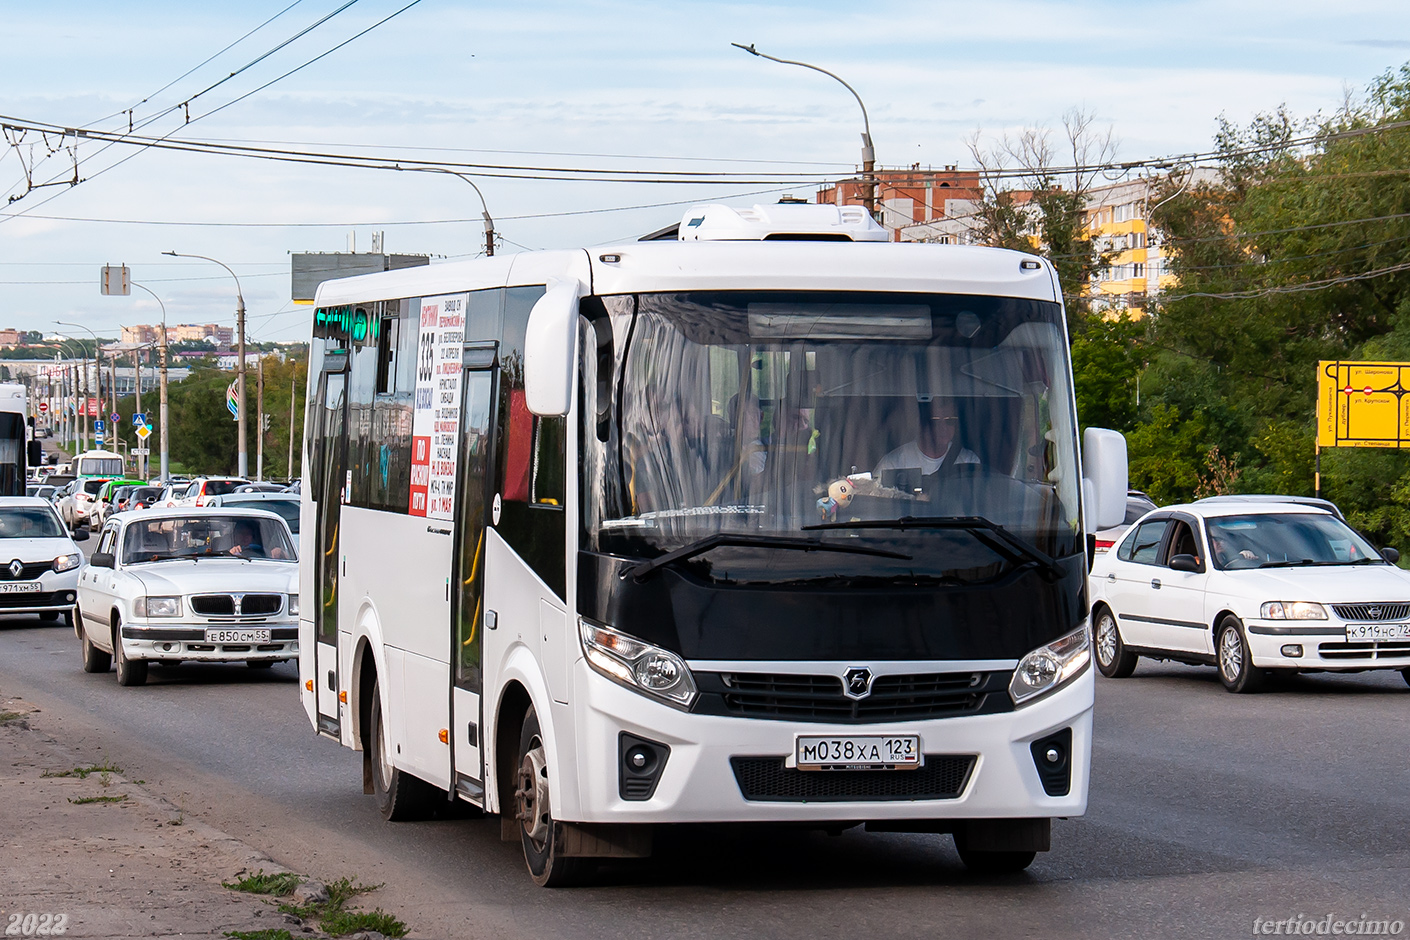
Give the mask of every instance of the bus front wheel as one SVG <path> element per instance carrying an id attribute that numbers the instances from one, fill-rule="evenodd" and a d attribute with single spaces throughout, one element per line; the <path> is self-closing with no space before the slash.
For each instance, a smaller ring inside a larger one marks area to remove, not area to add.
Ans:
<path id="1" fill-rule="evenodd" d="M 573 884 L 581 880 L 590 872 L 592 863 L 583 858 L 565 858 L 559 854 L 560 830 L 553 819 L 549 785 L 551 768 L 535 710 L 531 706 L 524 718 L 518 750 L 518 762 L 515 776 L 514 807 L 527 867 L 535 883 L 545 887 L 558 887 Z"/>
<path id="2" fill-rule="evenodd" d="M 392 762 L 392 746 L 386 730 L 378 686 L 374 683 L 371 692 L 369 740 L 366 745 L 371 755 L 373 792 L 381 815 L 388 821 L 407 821 L 427 818 L 437 790 L 428 783 L 395 767 Z"/>

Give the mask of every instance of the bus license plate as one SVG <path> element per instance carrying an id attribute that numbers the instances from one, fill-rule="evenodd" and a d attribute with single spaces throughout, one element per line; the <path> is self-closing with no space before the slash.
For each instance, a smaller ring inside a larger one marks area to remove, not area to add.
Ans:
<path id="1" fill-rule="evenodd" d="M 224 644 L 231 643 L 269 643 L 271 639 L 271 633 L 269 629 L 206 629 L 205 634 L 205 642 Z"/>
<path id="2" fill-rule="evenodd" d="M 38 582 L 0 582 L 0 593 L 4 594 L 17 593 L 35 593 L 40 591 L 42 585 Z"/>
<path id="3" fill-rule="evenodd" d="M 1347 641 L 1386 640 L 1401 640 L 1410 639 L 1410 623 L 1395 623 L 1391 624 L 1375 623 L 1365 623 L 1361 624 L 1347 624 L 1346 629 Z"/>
<path id="4" fill-rule="evenodd" d="M 845 735 L 815 736 L 809 735 L 796 737 L 795 748 L 796 765 L 799 770 L 862 770 L 875 769 L 894 770 L 919 768 L 922 761 L 919 735 Z"/>

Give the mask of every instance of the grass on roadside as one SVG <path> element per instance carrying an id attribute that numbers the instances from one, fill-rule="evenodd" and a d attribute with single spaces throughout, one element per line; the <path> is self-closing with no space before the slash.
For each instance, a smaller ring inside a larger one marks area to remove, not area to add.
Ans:
<path id="1" fill-rule="evenodd" d="M 264 929 L 252 931 L 226 931 L 224 936 L 233 940 L 293 940 L 291 933 L 287 929 L 279 928 L 277 929 Z"/>
<path id="2" fill-rule="evenodd" d="M 26 717 L 26 713 L 11 711 L 0 712 L 0 723 L 6 723 Z"/>
<path id="3" fill-rule="evenodd" d="M 41 776 L 47 778 L 59 778 L 74 777 L 85 779 L 92 774 L 122 774 L 124 770 L 105 759 L 102 763 L 84 767 L 77 767 L 62 771 L 44 771 Z"/>
<path id="4" fill-rule="evenodd" d="M 290 895 L 301 881 L 300 875 L 290 872 L 267 874 L 261 869 L 234 882 L 222 882 L 223 888 L 250 893 L 282 897 Z"/>
<path id="5" fill-rule="evenodd" d="M 124 794 L 112 796 L 96 796 L 77 798 L 79 799 L 69 798 L 68 802 L 75 805 L 80 805 L 98 803 L 116 803 L 125 801 L 128 797 Z"/>
<path id="6" fill-rule="evenodd" d="M 358 896 L 381 888 L 382 884 L 366 885 L 345 877 L 326 883 L 329 899 L 320 903 L 297 905 L 287 902 L 279 904 L 278 908 L 281 912 L 293 915 L 305 921 L 316 920 L 324 931 L 332 936 L 338 937 L 364 930 L 374 930 L 389 937 L 398 938 L 405 936 L 409 929 L 407 925 L 380 909 L 368 912 L 346 910 L 347 904 Z"/>

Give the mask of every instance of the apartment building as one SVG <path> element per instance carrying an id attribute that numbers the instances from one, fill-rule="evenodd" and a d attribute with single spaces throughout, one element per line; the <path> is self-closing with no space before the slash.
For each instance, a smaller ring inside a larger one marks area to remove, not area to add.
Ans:
<path id="1" fill-rule="evenodd" d="M 917 164 L 904 169 L 880 169 L 876 171 L 878 221 L 887 228 L 893 241 L 927 241 L 951 243 L 966 243 L 975 205 L 980 197 L 981 184 L 979 171 L 960 170 L 955 166 L 945 166 L 939 171 Z M 864 205 L 866 186 L 860 179 L 848 179 L 820 189 L 815 198 L 817 204 L 844 205 Z M 924 230 L 911 231 L 922 225 Z"/>

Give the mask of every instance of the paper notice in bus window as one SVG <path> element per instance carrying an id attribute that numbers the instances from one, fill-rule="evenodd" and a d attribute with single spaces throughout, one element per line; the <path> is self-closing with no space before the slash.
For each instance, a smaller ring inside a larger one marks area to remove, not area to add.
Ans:
<path id="1" fill-rule="evenodd" d="M 412 429 L 413 447 L 409 505 L 411 514 L 436 519 L 452 519 L 454 515 L 455 479 L 462 392 L 461 363 L 467 294 L 423 298 L 421 305 L 416 387 Z"/>

